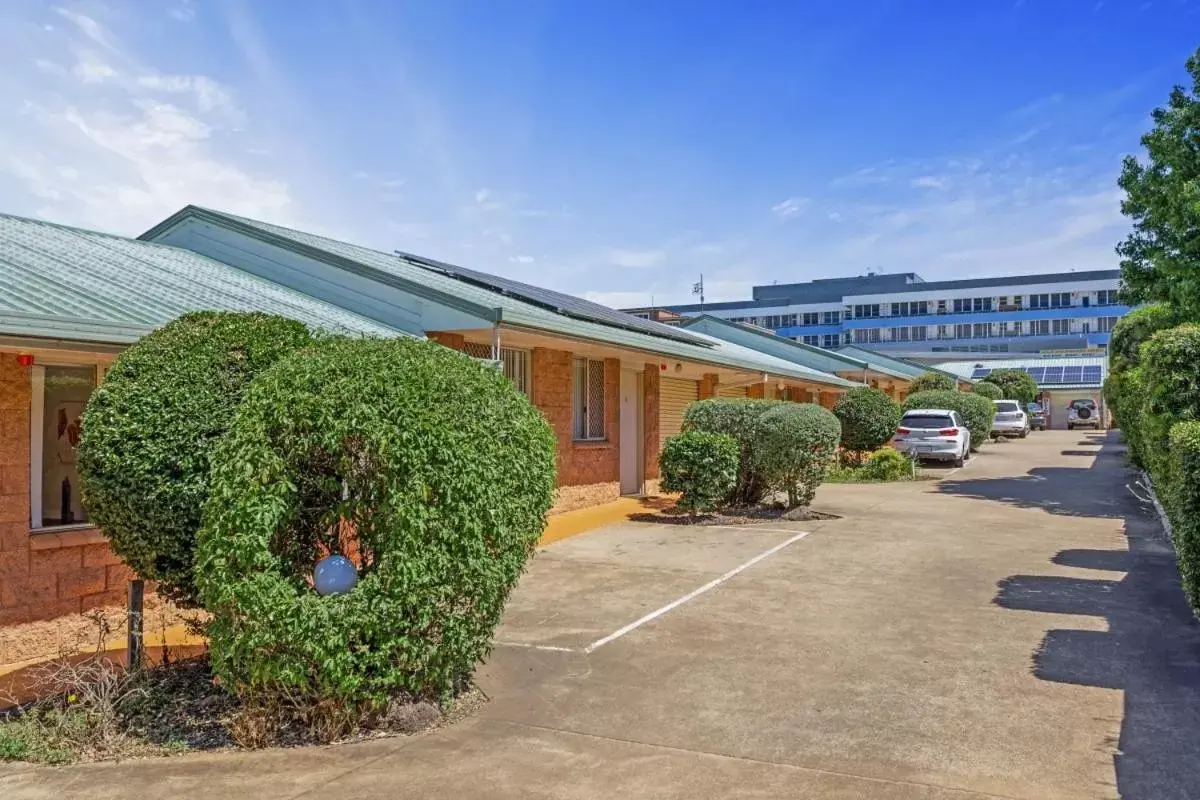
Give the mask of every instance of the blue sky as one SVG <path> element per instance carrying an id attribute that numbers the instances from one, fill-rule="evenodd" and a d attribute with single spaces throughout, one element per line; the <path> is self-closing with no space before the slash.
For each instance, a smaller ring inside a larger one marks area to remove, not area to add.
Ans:
<path id="1" fill-rule="evenodd" d="M 0 12 L 0 210 L 135 235 L 190 201 L 391 249 L 403 249 L 622 305 L 689 300 L 688 289 L 702 272 L 712 300 L 746 298 L 751 284 L 859 274 L 869 269 L 918 272 L 928 279 L 1114 267 L 1113 247 L 1125 233 L 1115 181 L 1122 155 L 1136 151 L 1151 108 L 1162 103 L 1200 40 L 1200 3 L 1193 0 L 1009 2 L 713 2 L 544 0 L 251 2 L 190 0 L 54 3 L 7 0 Z"/>

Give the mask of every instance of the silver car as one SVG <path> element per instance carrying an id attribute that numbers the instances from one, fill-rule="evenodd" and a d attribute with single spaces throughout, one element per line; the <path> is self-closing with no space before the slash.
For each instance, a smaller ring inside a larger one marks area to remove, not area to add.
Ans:
<path id="1" fill-rule="evenodd" d="M 1030 421 L 1018 402 L 1013 400 L 993 400 L 996 411 L 994 415 L 991 433 L 993 437 L 1006 436 L 1022 438 L 1026 438 L 1030 430 Z"/>
<path id="2" fill-rule="evenodd" d="M 913 409 L 903 414 L 892 443 L 895 449 L 916 459 L 952 461 L 956 467 L 961 467 L 970 456 L 971 439 L 969 430 L 956 411 L 945 409 Z"/>

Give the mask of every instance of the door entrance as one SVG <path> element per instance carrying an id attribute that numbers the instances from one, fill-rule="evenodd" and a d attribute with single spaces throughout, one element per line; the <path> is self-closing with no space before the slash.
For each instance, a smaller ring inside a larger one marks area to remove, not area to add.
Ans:
<path id="1" fill-rule="evenodd" d="M 643 413 L 643 376 L 639 372 L 623 369 L 620 374 L 619 453 L 620 492 L 627 495 L 640 494 L 644 491 L 643 446 L 643 432 L 644 428 Z"/>

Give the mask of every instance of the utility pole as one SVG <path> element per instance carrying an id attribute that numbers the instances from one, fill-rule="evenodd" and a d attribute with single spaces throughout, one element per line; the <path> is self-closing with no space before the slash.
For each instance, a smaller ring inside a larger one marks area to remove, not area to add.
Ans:
<path id="1" fill-rule="evenodd" d="M 699 295 L 700 301 L 700 311 L 702 315 L 704 311 L 703 305 L 705 301 L 703 276 L 701 273 L 699 282 L 693 285 L 692 290 L 692 295 Z"/>

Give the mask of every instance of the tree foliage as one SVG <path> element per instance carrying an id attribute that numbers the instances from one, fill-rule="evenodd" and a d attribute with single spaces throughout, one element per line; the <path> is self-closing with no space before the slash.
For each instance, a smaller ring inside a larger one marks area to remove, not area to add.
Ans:
<path id="1" fill-rule="evenodd" d="M 995 413 L 995 406 L 991 400 L 983 396 L 967 392 L 947 391 L 930 391 L 909 395 L 902 406 L 905 411 L 916 409 L 941 409 L 957 411 L 967 426 L 971 434 L 971 450 L 975 451 L 985 442 L 990 434 Z"/>
<path id="2" fill-rule="evenodd" d="M 1133 230 L 1117 249 L 1121 259 L 1123 297 L 1130 303 L 1169 301 L 1182 316 L 1193 319 L 1200 318 L 1200 136 L 1200 49 L 1186 61 L 1192 87 L 1175 86 L 1165 107 L 1156 108 L 1151 115 L 1153 126 L 1141 139 L 1146 152 L 1143 160 L 1127 155 L 1118 184 L 1127 193 L 1120 208 L 1133 221 Z"/>
<path id="3" fill-rule="evenodd" d="M 929 371 L 917 377 L 909 385 L 909 394 L 927 391 L 953 391 L 957 389 L 957 382 L 947 374 L 933 371 Z"/>
<path id="4" fill-rule="evenodd" d="M 836 416 L 828 410 L 816 404 L 781 403 L 773 406 L 762 415 L 761 422 L 762 433 L 759 458 L 771 489 L 786 494 L 788 508 L 809 505 L 835 457 L 841 433 L 841 426 Z"/>
<path id="5" fill-rule="evenodd" d="M 212 667 L 224 685 L 248 699 L 278 697 L 339 704 L 349 708 L 377 708 L 397 691 L 419 696 L 444 695 L 461 686 L 488 651 L 507 597 L 536 545 L 554 496 L 556 441 L 545 419 L 499 371 L 439 345 L 423 341 L 330 338 L 281 361 L 252 381 L 227 433 L 213 452 L 211 486 L 196 558 L 197 583 L 212 620 L 208 627 Z M 360 581 L 350 593 L 320 597 L 310 585 L 314 562 L 329 552 L 344 553 L 356 561 Z"/>
<path id="6" fill-rule="evenodd" d="M 1025 370 L 1015 369 L 999 369 L 991 372 L 988 377 L 989 382 L 999 387 L 1001 391 L 1001 399 L 1017 400 L 1023 407 L 1036 399 L 1039 390 L 1036 382 Z"/>
<path id="7" fill-rule="evenodd" d="M 660 456 L 661 486 L 664 491 L 681 493 L 678 506 L 689 511 L 692 518 L 700 511 L 707 511 L 717 507 L 729 496 L 737 480 L 739 456 L 738 442 L 727 434 L 690 430 L 668 439 Z"/>
<path id="8" fill-rule="evenodd" d="M 1158 303 L 1134 309 L 1119 319 L 1112 329 L 1109 347 L 1109 373 L 1118 373 L 1137 367 L 1141 362 L 1140 351 L 1141 345 L 1159 331 L 1173 327 L 1180 322 L 1177 312 L 1170 306 L 1164 303 Z"/>
<path id="9" fill-rule="evenodd" d="M 298 322 L 263 314 L 202 312 L 185 315 L 146 336 L 120 354 L 87 404 L 77 456 L 83 499 L 93 520 L 107 535 L 114 551 L 143 579 L 158 581 L 158 592 L 189 607 L 197 602 L 192 570 L 196 535 L 208 495 L 211 448 L 225 431 L 250 381 L 268 366 L 312 341 L 306 328 Z"/>
<path id="10" fill-rule="evenodd" d="M 899 404 L 881 390 L 865 387 L 852 389 L 835 405 L 833 412 L 841 424 L 841 445 L 845 450 L 857 452 L 873 451 L 887 443 L 893 437 L 901 413 Z"/>
<path id="11" fill-rule="evenodd" d="M 972 385 L 971 390 L 973 393 L 987 398 L 990 400 L 1004 399 L 1001 387 L 994 383 L 987 381 L 980 381 Z"/>

